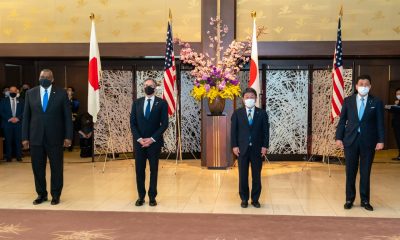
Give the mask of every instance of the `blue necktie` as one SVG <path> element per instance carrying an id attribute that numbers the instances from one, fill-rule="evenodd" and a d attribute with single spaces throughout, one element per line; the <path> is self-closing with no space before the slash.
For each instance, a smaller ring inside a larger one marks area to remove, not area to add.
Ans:
<path id="1" fill-rule="evenodd" d="M 43 112 L 45 112 L 48 104 L 48 93 L 47 89 L 45 89 L 45 93 L 43 97 L 43 102 L 42 109 L 43 107 Z"/>
<path id="2" fill-rule="evenodd" d="M 360 122 L 364 113 L 365 107 L 364 98 L 361 98 L 360 108 L 359 111 L 358 116 Z M 360 126 L 358 129 L 358 132 L 360 132 Z"/>
<path id="3" fill-rule="evenodd" d="M 252 110 L 250 108 L 248 111 L 248 119 L 249 125 L 252 125 L 253 121 L 253 119 L 251 113 Z"/>
<path id="4" fill-rule="evenodd" d="M 359 112 L 358 117 L 359 115 L 359 117 L 360 122 L 364 113 L 365 107 L 364 98 L 361 98 L 361 100 Z"/>
<path id="5" fill-rule="evenodd" d="M 145 112 L 145 118 L 148 119 L 149 119 L 150 115 L 151 105 L 151 99 L 146 100 L 148 101 Z"/>

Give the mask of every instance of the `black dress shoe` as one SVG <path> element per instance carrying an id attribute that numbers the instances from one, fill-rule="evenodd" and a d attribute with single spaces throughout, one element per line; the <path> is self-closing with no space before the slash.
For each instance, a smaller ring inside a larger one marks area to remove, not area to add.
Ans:
<path id="1" fill-rule="evenodd" d="M 7 162 L 11 162 L 13 160 L 11 158 L 7 158 L 6 161 Z"/>
<path id="2" fill-rule="evenodd" d="M 246 201 L 242 201 L 241 204 L 242 209 L 243 208 L 247 208 L 248 206 L 248 202 Z"/>
<path id="3" fill-rule="evenodd" d="M 51 205 L 58 205 L 60 202 L 60 198 L 53 198 L 51 202 Z"/>
<path id="4" fill-rule="evenodd" d="M 22 161 L 22 158 L 17 158 L 17 161 L 20 162 Z"/>
<path id="5" fill-rule="evenodd" d="M 48 200 L 48 198 L 46 197 L 39 196 L 33 201 L 33 205 L 37 205 L 42 203 Z"/>
<path id="6" fill-rule="evenodd" d="M 348 209 L 347 210 L 352 208 L 353 204 L 353 202 L 351 201 L 346 201 L 346 203 L 344 205 L 344 209 Z"/>
<path id="7" fill-rule="evenodd" d="M 156 206 L 157 204 L 157 203 L 156 199 L 150 199 L 149 204 L 149 206 Z"/>
<path id="8" fill-rule="evenodd" d="M 254 201 L 254 203 L 252 200 L 251 204 L 256 208 L 260 208 L 261 206 L 259 202 L 258 201 Z"/>
<path id="9" fill-rule="evenodd" d="M 367 202 L 361 202 L 361 207 L 362 207 L 369 211 L 373 211 L 373 207 Z"/>
<path id="10" fill-rule="evenodd" d="M 145 203 L 144 199 L 140 199 L 140 198 L 135 202 L 135 206 L 141 206 Z"/>

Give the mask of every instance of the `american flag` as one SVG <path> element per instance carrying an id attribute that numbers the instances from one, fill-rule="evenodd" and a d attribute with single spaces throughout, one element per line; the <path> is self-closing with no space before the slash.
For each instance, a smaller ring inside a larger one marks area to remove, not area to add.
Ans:
<path id="1" fill-rule="evenodd" d="M 171 23 L 169 21 L 168 24 L 166 44 L 166 49 L 165 60 L 164 75 L 163 86 L 164 84 L 163 99 L 167 100 L 168 106 L 168 113 L 170 116 L 174 114 L 176 107 L 176 95 L 175 90 L 176 72 L 174 52 L 173 48 L 172 31 Z"/>
<path id="2" fill-rule="evenodd" d="M 341 9 L 338 22 L 337 39 L 335 47 L 333 63 L 333 68 L 332 77 L 333 87 L 331 103 L 331 122 L 333 123 L 335 117 L 340 115 L 344 98 L 344 91 L 343 68 L 343 61 L 342 48 L 341 27 L 342 11 Z"/>

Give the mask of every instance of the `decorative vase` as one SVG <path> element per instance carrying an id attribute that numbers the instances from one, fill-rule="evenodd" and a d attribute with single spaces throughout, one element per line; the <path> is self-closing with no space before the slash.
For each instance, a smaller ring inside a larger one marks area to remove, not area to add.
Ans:
<path id="1" fill-rule="evenodd" d="M 208 100 L 208 105 L 211 115 L 215 115 L 216 116 L 222 115 L 223 112 L 225 107 L 225 99 L 218 96 L 212 102 L 211 103 L 209 98 Z"/>

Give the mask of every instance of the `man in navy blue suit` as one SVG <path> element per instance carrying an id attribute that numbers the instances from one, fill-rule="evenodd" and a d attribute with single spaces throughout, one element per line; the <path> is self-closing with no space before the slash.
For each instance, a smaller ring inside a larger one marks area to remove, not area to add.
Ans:
<path id="1" fill-rule="evenodd" d="M 149 160 L 150 170 L 150 181 L 148 193 L 150 206 L 156 206 L 158 167 L 160 152 L 164 143 L 163 134 L 168 129 L 168 106 L 166 101 L 155 96 L 156 82 L 152 79 L 146 79 L 144 85 L 145 97 L 140 98 L 133 102 L 132 106 L 130 122 L 134 140 L 135 156 L 136 183 L 137 183 L 138 198 L 135 204 L 137 206 L 142 206 L 145 201 L 144 199 L 146 194 L 145 183 L 145 171 L 147 158 Z"/>
<path id="2" fill-rule="evenodd" d="M 237 109 L 233 114 L 231 118 L 231 145 L 233 153 L 238 157 L 239 179 L 239 193 L 241 200 L 241 208 L 248 208 L 248 200 L 251 197 L 251 203 L 255 208 L 260 208 L 259 198 L 261 193 L 261 181 L 262 159 L 267 153 L 267 150 L 269 146 L 269 123 L 266 111 L 255 106 L 257 95 L 256 91 L 252 88 L 247 88 L 243 93 L 243 99 L 245 107 Z M 252 182 L 251 196 L 249 194 L 248 175 L 250 163 L 251 164 Z"/>
<path id="3" fill-rule="evenodd" d="M 2 121 L 2 126 L 4 131 L 5 143 L 5 158 L 7 162 L 10 162 L 12 158 L 14 151 L 17 161 L 22 161 L 22 145 L 21 140 L 22 118 L 24 106 L 23 100 L 18 97 L 18 88 L 12 85 L 9 89 L 9 97 L 2 100 L 1 104 L 1 108 L 0 112 Z"/>
<path id="4" fill-rule="evenodd" d="M 382 101 L 376 97 L 368 94 L 371 87 L 371 78 L 367 75 L 362 75 L 357 78 L 356 87 L 357 93 L 344 99 L 340 117 L 336 132 L 336 145 L 340 148 L 344 148 L 345 159 L 346 163 L 346 201 L 344 205 L 344 209 L 351 209 L 356 196 L 356 191 L 355 184 L 358 168 L 360 168 L 360 187 L 361 207 L 373 212 L 373 208 L 370 204 L 370 176 L 372 164 L 376 150 L 382 150 L 384 146 L 384 109 Z"/>

